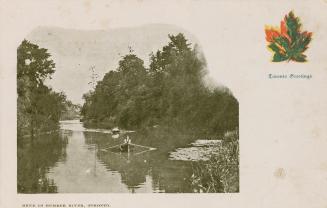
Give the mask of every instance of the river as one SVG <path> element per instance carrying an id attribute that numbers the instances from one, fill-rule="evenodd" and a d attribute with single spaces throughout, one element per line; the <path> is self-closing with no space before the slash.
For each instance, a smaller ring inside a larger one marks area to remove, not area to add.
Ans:
<path id="1" fill-rule="evenodd" d="M 126 132 L 119 135 L 113 135 L 107 130 L 87 129 L 83 127 L 82 123 L 76 120 L 64 121 L 60 123 L 60 130 L 50 134 L 41 135 L 32 142 L 26 138 L 18 143 L 18 173 L 17 178 L 18 182 L 17 187 L 19 193 L 190 193 L 195 192 L 192 186 L 192 162 L 185 160 L 175 159 L 170 156 L 178 153 L 172 151 L 188 146 L 194 139 L 189 135 L 178 133 L 178 131 L 170 132 L 163 131 L 159 128 L 155 128 L 150 131 L 140 132 Z M 128 135 L 133 143 L 157 149 L 150 149 L 136 150 L 130 153 L 123 153 L 115 151 L 111 151 L 111 147 L 120 143 Z"/>

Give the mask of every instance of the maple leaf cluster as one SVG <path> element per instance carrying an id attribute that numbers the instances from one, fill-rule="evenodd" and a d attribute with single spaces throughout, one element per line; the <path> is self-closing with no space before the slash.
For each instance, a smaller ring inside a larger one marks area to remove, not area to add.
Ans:
<path id="1" fill-rule="evenodd" d="M 265 31 L 266 35 L 266 40 L 268 43 L 268 48 L 272 50 L 274 54 L 272 61 L 275 62 L 287 61 L 306 62 L 306 55 L 302 54 L 308 49 L 308 45 L 311 41 L 312 37 L 312 33 L 307 31 L 301 32 L 301 26 L 300 19 L 294 15 L 292 11 L 287 15 L 283 19 L 280 24 L 280 28 L 266 27 Z"/>

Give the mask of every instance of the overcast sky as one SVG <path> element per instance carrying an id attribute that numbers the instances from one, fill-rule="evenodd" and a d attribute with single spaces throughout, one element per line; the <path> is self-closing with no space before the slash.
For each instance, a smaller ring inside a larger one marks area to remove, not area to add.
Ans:
<path id="1" fill-rule="evenodd" d="M 195 38 L 185 31 L 177 27 L 168 25 L 161 25 L 146 25 L 141 27 L 113 29 L 105 31 L 96 30 L 77 30 L 52 27 L 39 27 L 33 30 L 26 38 L 28 40 L 38 45 L 43 48 L 47 48 L 51 54 L 53 59 L 56 64 L 56 70 L 51 79 L 47 83 L 56 91 L 63 91 L 72 102 L 76 104 L 83 104 L 82 95 L 90 90 L 92 86 L 88 84 L 91 80 L 91 72 L 90 68 L 94 65 L 96 73 L 99 75 L 99 79 L 102 79 L 105 73 L 111 70 L 115 70 L 121 57 L 129 52 L 129 45 L 133 49 L 135 54 L 143 60 L 147 66 L 149 62 L 149 54 L 158 50 L 168 43 L 168 34 L 177 34 L 181 32 L 193 43 L 195 43 Z"/>

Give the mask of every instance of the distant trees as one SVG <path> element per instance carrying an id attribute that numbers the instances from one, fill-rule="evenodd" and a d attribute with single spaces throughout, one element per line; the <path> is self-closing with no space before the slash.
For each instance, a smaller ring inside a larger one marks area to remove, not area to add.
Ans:
<path id="1" fill-rule="evenodd" d="M 203 58 L 199 54 L 196 47 L 192 47 L 182 33 L 177 35 L 169 35 L 170 42 L 160 50 L 150 55 L 150 63 L 149 68 L 145 68 L 142 60 L 133 54 L 129 54 L 123 57 L 119 64 L 117 70 L 108 72 L 101 81 L 98 82 L 94 90 L 84 95 L 85 102 L 81 112 L 84 117 L 86 125 L 108 128 L 118 125 L 124 128 L 136 129 L 148 126 L 161 125 L 198 130 L 206 132 L 213 132 L 231 130 L 238 127 L 238 103 L 229 90 L 225 88 L 212 90 L 207 88 L 203 83 L 203 77 L 206 72 L 206 64 Z"/>
<path id="2" fill-rule="evenodd" d="M 62 93 L 55 92 L 50 88 L 44 84 L 44 81 L 52 75 L 55 71 L 55 63 L 50 59 L 51 57 L 47 50 L 29 42 L 30 41 L 24 40 L 18 48 L 17 51 L 17 91 L 18 95 L 17 104 L 17 129 L 18 135 L 29 135 L 33 136 L 38 132 L 51 129 L 57 126 L 61 115 L 61 113 L 65 106 L 66 96 Z"/>
<path id="3" fill-rule="evenodd" d="M 80 119 L 80 112 L 81 106 L 77 104 L 74 104 L 70 101 L 66 99 L 64 103 L 64 107 L 61 112 L 60 120 L 69 120 Z"/>

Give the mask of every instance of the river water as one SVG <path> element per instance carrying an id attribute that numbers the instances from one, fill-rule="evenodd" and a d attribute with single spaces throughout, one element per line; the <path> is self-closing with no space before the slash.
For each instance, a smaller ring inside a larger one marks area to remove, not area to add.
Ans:
<path id="1" fill-rule="evenodd" d="M 18 143 L 18 181 L 17 188 L 19 193 L 158 193 L 162 192 L 171 193 L 190 193 L 195 191 L 192 187 L 192 162 L 183 159 L 179 159 L 178 152 L 189 144 L 194 141 L 190 135 L 186 135 L 175 132 L 168 133 L 159 129 L 159 128 L 144 132 L 125 132 L 119 135 L 113 135 L 107 130 L 85 129 L 80 121 L 74 120 L 61 122 L 59 131 L 53 133 L 40 136 L 32 141 L 25 139 Z M 121 143 L 128 134 L 133 143 L 157 149 L 149 151 L 145 148 L 136 149 L 128 153 L 123 153 L 115 150 L 111 147 Z M 184 155 L 186 151 L 181 151 Z"/>

